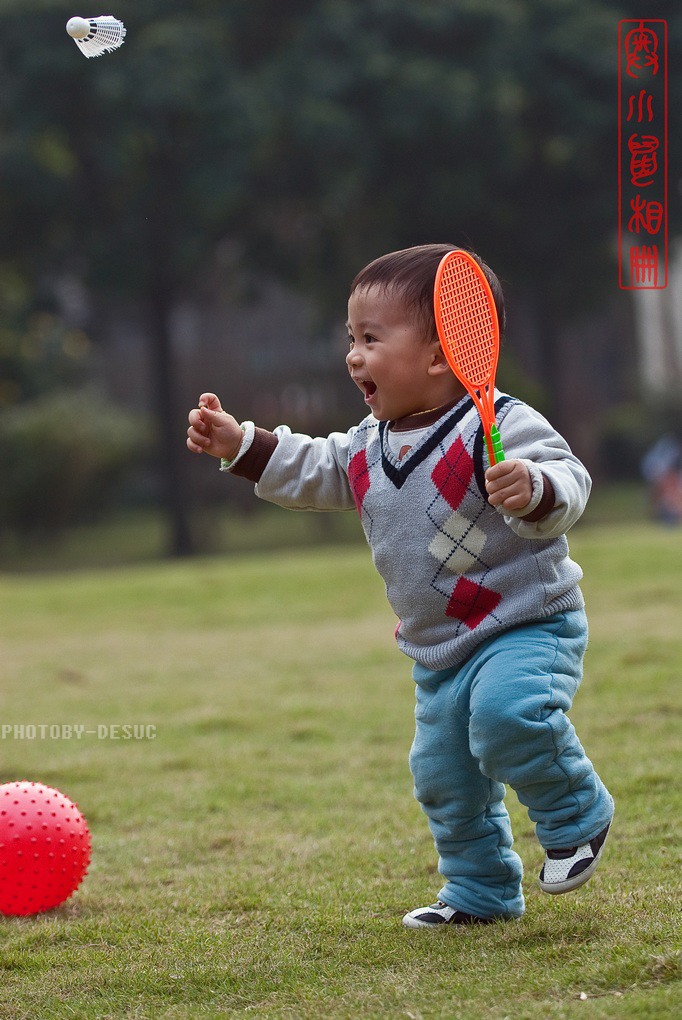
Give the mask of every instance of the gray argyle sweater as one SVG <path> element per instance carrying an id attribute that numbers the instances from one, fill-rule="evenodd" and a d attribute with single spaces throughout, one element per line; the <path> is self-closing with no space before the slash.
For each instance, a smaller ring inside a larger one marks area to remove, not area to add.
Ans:
<path id="1" fill-rule="evenodd" d="M 285 425 L 265 434 L 246 423 L 248 441 L 232 469 L 257 481 L 257 496 L 291 509 L 338 510 L 357 508 L 376 567 L 385 582 L 388 600 L 399 620 L 395 635 L 402 652 L 432 670 L 454 667 L 466 659 L 481 642 L 509 628 L 584 606 L 579 584 L 583 571 L 569 556 L 565 533 L 582 513 L 590 490 L 590 477 L 559 434 L 541 415 L 519 400 L 497 393 L 497 415 L 507 458 L 523 459 L 530 469 L 534 496 L 520 517 L 506 514 L 488 504 L 483 478 L 487 463 L 480 420 L 468 395 L 442 415 L 400 461 L 390 450 L 386 424 L 370 416 L 344 434 L 335 432 L 324 439 L 295 434 Z M 532 513 L 541 501 L 548 481 L 553 503 L 538 521 Z M 242 457 L 260 462 L 255 472 L 238 468 Z"/>

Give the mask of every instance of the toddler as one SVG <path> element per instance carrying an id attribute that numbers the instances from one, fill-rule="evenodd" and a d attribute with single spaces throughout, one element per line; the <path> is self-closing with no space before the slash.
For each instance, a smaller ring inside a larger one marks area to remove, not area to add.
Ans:
<path id="1" fill-rule="evenodd" d="M 395 635 L 400 649 L 412 660 L 416 694 L 416 730 L 410 757 L 415 795 L 430 822 L 444 883 L 433 904 L 407 912 L 402 923 L 413 929 L 518 918 L 524 911 L 521 861 L 513 849 L 509 816 L 504 805 L 505 783 L 511 786 L 528 812 L 546 856 L 538 881 L 544 893 L 565 893 L 587 882 L 596 869 L 613 815 L 613 800 L 586 755 L 566 714 L 581 681 L 587 629 L 578 565 L 570 558 L 565 533 L 582 514 L 591 485 L 588 473 L 561 437 L 539 413 L 515 397 L 496 391 L 496 413 L 508 460 L 489 467 L 480 419 L 470 397 L 448 367 L 438 341 L 433 312 L 433 285 L 440 259 L 456 245 L 429 244 L 387 254 L 366 266 L 352 282 L 348 307 L 348 371 L 369 413 L 346 433 L 313 438 L 280 425 L 273 433 L 233 419 L 213 393 L 204 393 L 189 416 L 188 449 L 222 459 L 221 468 L 255 482 L 257 495 L 287 508 L 319 510 L 357 509 L 377 568 L 385 582 L 388 599 L 399 620 Z M 476 255 L 486 275 L 504 328 L 504 302 L 499 280 Z"/>

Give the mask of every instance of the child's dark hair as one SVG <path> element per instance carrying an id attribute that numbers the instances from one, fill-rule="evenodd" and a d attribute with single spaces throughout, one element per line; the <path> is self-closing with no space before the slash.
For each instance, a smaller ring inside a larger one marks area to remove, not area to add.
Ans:
<path id="1" fill-rule="evenodd" d="M 352 282 L 350 292 L 374 286 L 396 291 L 423 325 L 429 340 L 437 336 L 433 308 L 433 296 L 436 273 L 441 260 L 451 250 L 468 250 L 456 245 L 443 243 L 421 245 L 386 254 L 372 261 L 360 271 Z M 500 336 L 504 335 L 505 321 L 505 311 L 503 290 L 497 277 L 475 252 L 469 252 L 481 267 L 491 288 L 499 320 Z"/>

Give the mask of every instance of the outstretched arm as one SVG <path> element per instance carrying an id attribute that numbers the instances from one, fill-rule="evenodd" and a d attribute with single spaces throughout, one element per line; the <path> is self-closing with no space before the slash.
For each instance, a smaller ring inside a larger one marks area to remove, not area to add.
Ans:
<path id="1" fill-rule="evenodd" d="M 348 476 L 348 454 L 351 434 L 333 433 L 325 438 L 295 434 L 286 426 L 280 426 L 273 432 L 258 428 L 250 421 L 240 425 L 233 416 L 224 411 L 217 396 L 211 393 L 203 393 L 197 407 L 190 412 L 187 445 L 192 453 L 207 453 L 225 462 L 221 469 L 256 482 L 256 494 L 260 497 L 291 509 L 332 510 L 349 510 L 356 506 Z"/>

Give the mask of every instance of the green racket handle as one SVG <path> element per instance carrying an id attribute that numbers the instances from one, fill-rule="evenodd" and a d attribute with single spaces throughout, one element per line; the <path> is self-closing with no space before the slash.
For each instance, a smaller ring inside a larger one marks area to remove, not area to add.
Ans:
<path id="1" fill-rule="evenodd" d="M 495 425 L 491 425 L 490 437 L 493 457 L 491 462 L 498 463 L 506 460 L 498 427 Z"/>

